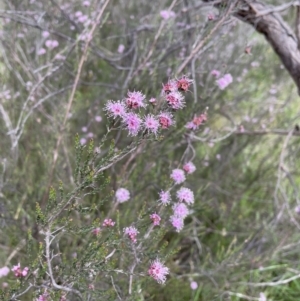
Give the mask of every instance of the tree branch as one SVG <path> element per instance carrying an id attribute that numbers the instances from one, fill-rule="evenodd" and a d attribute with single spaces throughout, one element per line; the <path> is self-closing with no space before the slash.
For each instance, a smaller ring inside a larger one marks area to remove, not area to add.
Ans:
<path id="1" fill-rule="evenodd" d="M 300 6 L 298 6 L 297 9 L 296 18 L 296 22 L 295 31 L 298 42 L 298 50 L 300 50 Z M 300 4 L 300 0 L 298 3 Z"/>

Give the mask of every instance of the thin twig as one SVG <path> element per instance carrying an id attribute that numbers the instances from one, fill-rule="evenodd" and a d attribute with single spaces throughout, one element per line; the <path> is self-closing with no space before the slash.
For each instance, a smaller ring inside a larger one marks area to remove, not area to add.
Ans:
<path id="1" fill-rule="evenodd" d="M 176 72 L 176 74 L 177 76 L 182 73 L 184 69 L 187 65 L 198 53 L 203 46 L 217 30 L 224 22 L 228 17 L 229 15 L 233 10 L 238 0 L 235 0 L 230 6 L 227 11 L 223 16 L 216 24 L 214 27 L 206 37 L 200 41 L 190 54 L 183 62 L 179 67 Z"/>
<path id="2" fill-rule="evenodd" d="M 52 257 L 50 253 L 50 249 L 51 243 L 55 237 L 52 237 L 52 235 L 49 229 L 45 232 L 41 232 L 45 235 L 45 249 L 48 272 L 51 280 L 51 282 L 54 288 L 68 292 L 74 293 L 77 295 L 83 300 L 81 293 L 78 290 L 71 288 L 59 285 L 56 282 L 53 275 L 52 265 L 51 261 Z"/>

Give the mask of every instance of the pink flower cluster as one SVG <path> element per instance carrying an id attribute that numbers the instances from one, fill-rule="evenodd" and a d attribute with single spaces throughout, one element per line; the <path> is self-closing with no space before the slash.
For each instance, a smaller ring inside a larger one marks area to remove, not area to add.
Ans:
<path id="1" fill-rule="evenodd" d="M 187 162 L 187 163 L 183 165 L 183 170 L 188 174 L 189 174 L 193 173 L 196 169 L 195 165 L 191 162 Z"/>
<path id="2" fill-rule="evenodd" d="M 116 224 L 115 223 L 112 219 L 108 218 L 104 219 L 104 220 L 102 224 L 103 227 L 112 227 Z M 98 228 L 94 228 L 91 232 L 93 232 L 91 233 L 97 236 L 101 232 L 101 228 L 100 227 L 96 227 Z"/>
<path id="3" fill-rule="evenodd" d="M 194 202 L 194 195 L 192 191 L 188 188 L 183 187 L 178 190 L 176 194 L 179 201 L 179 202 L 174 204 L 173 207 L 173 214 L 170 218 L 170 221 L 175 229 L 176 229 L 176 232 L 180 232 L 183 229 L 184 225 L 184 219 L 188 216 L 189 212 L 187 205 L 192 205 Z"/>
<path id="4" fill-rule="evenodd" d="M 154 213 L 150 215 L 150 219 L 152 220 L 154 226 L 159 225 L 160 225 L 161 218 L 158 214 Z"/>
<path id="5" fill-rule="evenodd" d="M 104 221 L 102 225 L 104 227 L 112 227 L 116 224 L 115 223 L 112 219 L 108 218 L 110 219 L 104 219 Z"/>
<path id="6" fill-rule="evenodd" d="M 37 300 L 38 301 L 47 301 L 49 296 L 50 295 L 46 292 L 45 292 L 39 296 Z"/>
<path id="7" fill-rule="evenodd" d="M 193 192 L 188 188 L 182 187 L 177 191 L 177 194 L 176 194 L 179 201 L 187 203 L 188 205 L 192 205 L 194 202 L 194 196 Z"/>
<path id="8" fill-rule="evenodd" d="M 176 192 L 176 196 L 179 202 L 173 205 L 173 214 L 170 218 L 171 223 L 178 233 L 183 229 L 184 225 L 184 219 L 188 216 L 189 212 L 188 205 L 193 205 L 194 201 L 194 195 L 193 191 L 186 187 L 182 187 Z M 195 165 L 191 162 L 188 162 L 183 165 L 183 169 L 174 169 L 171 174 L 171 179 L 173 179 L 175 184 L 180 184 L 184 182 L 186 178 L 184 171 L 188 174 L 193 173 L 196 169 Z M 160 198 L 160 202 L 163 203 L 161 199 Z"/>
<path id="9" fill-rule="evenodd" d="M 187 217 L 189 213 L 189 210 L 187 206 L 183 203 L 177 203 L 173 205 L 173 213 L 175 217 L 183 219 Z"/>
<path id="10" fill-rule="evenodd" d="M 233 82 L 233 78 L 232 78 L 231 74 L 227 73 L 229 74 L 226 74 L 222 77 L 218 79 L 217 80 L 216 82 L 220 89 L 223 90 L 230 84 Z"/>
<path id="11" fill-rule="evenodd" d="M 166 129 L 175 124 L 174 120 L 173 119 L 173 115 L 169 112 L 160 112 L 159 116 L 158 114 L 159 123 L 162 129 Z"/>
<path id="12" fill-rule="evenodd" d="M 130 198 L 130 193 L 127 189 L 123 188 L 119 188 L 116 192 L 116 198 L 117 202 L 122 203 L 128 201 Z"/>
<path id="13" fill-rule="evenodd" d="M 18 265 L 14 266 L 13 265 L 12 272 L 14 273 L 15 277 L 25 277 L 28 273 L 29 268 L 27 267 L 26 267 L 23 269 L 22 270 L 19 262 Z"/>
<path id="14" fill-rule="evenodd" d="M 194 195 L 193 191 L 186 187 L 182 187 L 176 192 L 176 196 L 179 201 L 172 206 L 173 214 L 170 218 L 171 223 L 178 233 L 183 229 L 184 225 L 184 219 L 188 216 L 189 212 L 188 206 L 193 205 L 194 201 Z M 196 170 L 196 166 L 190 161 L 183 165 L 183 170 L 178 168 L 173 170 L 172 171 L 170 176 L 176 185 L 183 183 L 187 179 L 185 174 L 191 174 Z M 161 191 L 159 194 L 159 198 L 158 202 L 162 205 L 166 205 L 170 204 L 171 200 L 171 196 L 170 191 Z M 157 216 L 151 215 L 150 217 L 152 220 L 154 225 L 156 225 L 154 219 Z M 159 216 L 159 223 L 161 219 Z"/>
<path id="15" fill-rule="evenodd" d="M 211 75 L 212 75 L 217 79 L 216 82 L 218 86 L 221 90 L 224 90 L 227 86 L 233 82 L 233 79 L 231 74 L 229 73 L 225 74 L 224 76 L 220 77 L 221 73 L 219 70 L 215 70 L 215 69 L 211 71 Z"/>
<path id="16" fill-rule="evenodd" d="M 171 195 L 169 191 L 161 191 L 159 194 L 159 201 L 161 204 L 166 206 L 167 205 L 171 202 Z"/>
<path id="17" fill-rule="evenodd" d="M 56 40 L 46 40 L 45 45 L 47 48 L 52 49 L 53 49 L 59 46 L 59 42 Z"/>
<path id="18" fill-rule="evenodd" d="M 161 12 L 160 10 L 160 15 L 163 19 L 167 20 L 173 18 L 175 18 L 176 15 L 174 11 L 168 10 L 162 10 Z"/>
<path id="19" fill-rule="evenodd" d="M 152 261 L 148 271 L 148 274 L 159 283 L 161 284 L 165 283 L 166 279 L 166 275 L 169 274 L 169 270 L 159 259 L 155 259 L 157 260 Z"/>
<path id="20" fill-rule="evenodd" d="M 217 78 L 220 76 L 221 72 L 217 70 L 215 70 L 215 69 L 211 71 L 211 75 L 212 75 Z"/>
<path id="21" fill-rule="evenodd" d="M 97 236 L 97 234 L 98 236 L 101 231 L 101 228 L 99 227 L 95 228 L 92 230 L 92 232 L 93 234 Z"/>
<path id="22" fill-rule="evenodd" d="M 179 184 L 183 183 L 186 179 L 184 172 L 182 169 L 174 169 L 171 174 L 170 177 L 174 180 L 175 184 Z"/>
<path id="23" fill-rule="evenodd" d="M 196 290 L 198 287 L 198 286 L 197 282 L 193 281 L 190 283 L 190 286 L 192 290 Z"/>
<path id="24" fill-rule="evenodd" d="M 208 13 L 207 17 L 209 21 L 211 21 L 215 19 L 215 17 L 213 13 Z"/>
<path id="25" fill-rule="evenodd" d="M 0 269 L 0 278 L 1 278 L 8 275 L 10 271 L 11 270 L 7 267 L 5 266 L 1 268 Z"/>
<path id="26" fill-rule="evenodd" d="M 145 102 L 144 104 L 145 96 L 145 95 L 138 91 L 136 92 L 137 91 L 132 92 L 128 91 L 128 95 L 126 99 L 125 100 L 126 104 L 129 109 L 136 109 L 141 107 L 145 108 L 146 106 Z"/>
<path id="27" fill-rule="evenodd" d="M 207 117 L 206 112 L 199 115 L 200 116 L 195 116 L 192 121 L 188 122 L 185 126 L 187 129 L 196 130 L 198 129 L 200 125 L 201 125 L 205 122 L 207 121 Z"/>
<path id="28" fill-rule="evenodd" d="M 137 136 L 139 132 L 144 131 L 149 134 L 157 135 L 160 128 L 163 129 L 167 129 L 175 124 L 173 116 L 169 110 L 176 110 L 181 109 L 185 106 L 184 95 L 180 92 L 186 92 L 193 81 L 185 76 L 184 76 L 179 79 L 169 81 L 168 83 L 163 85 L 163 91 L 162 96 L 165 104 L 167 104 L 168 109 L 162 110 L 156 115 L 150 113 L 143 116 L 133 111 L 143 108 L 145 109 L 147 105 L 145 102 L 146 97 L 141 91 L 128 91 L 127 96 L 124 100 L 120 101 L 120 100 L 115 101 L 111 100 L 108 101 L 104 109 L 108 117 L 115 119 L 120 119 L 122 124 L 123 128 L 127 129 L 130 136 Z M 154 106 L 156 105 L 156 98 L 150 98 L 149 102 Z"/>
<path id="29" fill-rule="evenodd" d="M 45 42 L 46 49 L 47 47 L 49 50 L 53 50 L 55 48 L 59 46 L 59 42 L 56 40 L 47 39 Z M 44 55 L 47 52 L 45 48 L 41 47 L 43 48 L 41 48 L 37 51 L 37 55 L 42 56 L 40 55 Z M 44 38 L 48 38 L 50 34 L 48 31 L 44 31 L 43 33 L 42 31 L 42 35 Z"/>
<path id="30" fill-rule="evenodd" d="M 133 243 L 136 243 L 137 241 L 137 234 L 140 232 L 133 226 L 129 226 L 131 227 L 127 227 L 123 229 L 123 231 L 130 239 Z"/>

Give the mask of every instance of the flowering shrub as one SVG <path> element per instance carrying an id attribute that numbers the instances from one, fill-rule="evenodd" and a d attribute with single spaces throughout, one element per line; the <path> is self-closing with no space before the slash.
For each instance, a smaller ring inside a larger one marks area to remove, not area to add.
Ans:
<path id="1" fill-rule="evenodd" d="M 165 7 L 134 1 L 44 1 L 4 1 L 0 13 L 0 73 L 1 77 L 0 100 L 1 145 L 0 164 L 0 300 L 48 301 L 107 300 L 159 300 L 266 299 L 296 301 L 299 294 L 296 271 L 299 221 L 297 154 L 299 133 L 297 97 L 278 60 L 266 47 L 266 43 L 236 19 L 240 6 L 234 7 L 236 2 L 224 0 L 230 5 L 207 1 L 172 1 Z M 275 15 L 262 13 L 259 20 Z M 191 76 L 180 76 L 184 71 Z M 278 11 L 288 10 L 288 5 Z"/>
<path id="2" fill-rule="evenodd" d="M 168 258 L 167 254 L 157 257 L 160 252 L 154 248 L 146 255 L 145 251 L 152 243 L 153 237 L 162 237 L 163 233 L 174 230 L 179 233 L 184 227 L 184 221 L 190 213 L 189 207 L 194 203 L 194 195 L 191 189 L 184 187 L 176 187 L 186 181 L 186 176 L 194 172 L 197 167 L 190 161 L 182 166 L 183 169 L 176 168 L 171 171 L 170 178 L 174 181 L 161 186 L 153 200 L 148 200 L 145 213 L 141 213 L 139 217 L 131 221 L 130 225 L 124 225 L 123 231 L 124 237 L 120 236 L 120 221 L 116 224 L 112 217 L 119 220 L 117 206 L 126 206 L 127 201 L 139 202 L 126 188 L 120 187 L 115 192 L 115 203 L 108 199 L 111 208 L 108 212 L 108 216 L 101 221 L 97 219 L 93 222 L 83 227 L 78 228 L 79 233 L 85 233 L 88 228 L 92 235 L 88 239 L 87 247 L 73 254 L 75 264 L 79 273 L 71 282 L 67 281 L 62 285 L 58 284 L 55 269 L 55 258 L 61 255 L 54 249 L 53 240 L 60 244 L 65 230 L 72 226 L 72 212 L 82 214 L 86 211 L 90 211 L 89 207 L 85 208 L 74 200 L 104 188 L 108 182 L 101 184 L 102 171 L 106 169 L 126 155 L 134 151 L 147 140 L 157 139 L 163 131 L 169 130 L 170 126 L 175 124 L 175 115 L 176 111 L 183 108 L 185 104 L 183 93 L 187 92 L 192 82 L 187 76 L 177 79 L 171 80 L 163 86 L 162 92 L 159 97 L 155 98 L 155 106 L 146 106 L 146 96 L 140 92 L 128 92 L 126 99 L 115 101 L 109 100 L 104 108 L 108 118 L 112 120 L 111 127 L 107 127 L 109 133 L 116 128 L 127 131 L 128 136 L 136 137 L 130 147 L 120 152 L 110 152 L 104 163 L 97 163 L 97 153 L 93 155 L 94 149 L 92 140 L 88 145 L 87 152 L 87 158 L 82 162 L 83 158 L 84 144 L 76 138 L 77 165 L 74 177 L 77 186 L 73 192 L 65 194 L 61 185 L 61 197 L 57 197 L 55 189 L 51 187 L 46 212 L 37 204 L 36 210 L 37 220 L 41 227 L 40 233 L 44 236 L 45 244 L 40 246 L 39 255 L 47 261 L 42 265 L 38 262 L 22 269 L 20 263 L 11 269 L 17 278 L 25 278 L 30 271 L 36 271 L 30 276 L 37 280 L 39 273 L 46 273 L 48 281 L 40 280 L 40 288 L 47 288 L 37 296 L 37 300 L 47 300 L 52 296 L 59 296 L 60 300 L 67 298 L 80 298 L 91 290 L 95 291 L 100 283 L 96 278 L 97 273 L 108 276 L 117 271 L 117 267 L 113 265 L 100 268 L 102 261 L 109 262 L 116 261 L 121 248 L 127 252 L 132 259 L 127 269 L 123 268 L 122 273 L 129 276 L 131 284 L 134 280 L 134 274 L 147 277 L 147 270 L 143 269 L 141 263 L 149 262 L 148 275 L 161 284 L 165 283 L 170 269 L 164 265 L 161 260 Z M 75 285 L 80 279 L 84 279 L 86 290 Z M 172 202 L 172 194 L 177 198 L 178 202 Z M 7 271 L 3 268 L 2 276 L 7 276 Z M 86 133 L 89 129 L 85 127 L 81 130 Z M 91 168 L 87 165 L 91 164 L 95 167 Z M 49 280 L 51 285 L 46 284 Z M 69 213 L 65 214 L 66 209 Z"/>

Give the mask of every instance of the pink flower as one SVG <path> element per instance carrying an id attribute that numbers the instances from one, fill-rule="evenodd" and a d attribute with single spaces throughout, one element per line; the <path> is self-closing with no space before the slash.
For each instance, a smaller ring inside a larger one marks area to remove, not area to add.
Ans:
<path id="1" fill-rule="evenodd" d="M 183 91 L 186 92 L 191 84 L 193 83 L 193 80 L 192 80 L 185 76 L 183 76 L 183 77 L 177 80 L 176 83 L 177 81 L 177 86 L 179 91 Z"/>
<path id="2" fill-rule="evenodd" d="M 196 290 L 198 287 L 198 286 L 197 282 L 193 281 L 190 283 L 190 286 L 192 290 Z"/>
<path id="3" fill-rule="evenodd" d="M 183 203 L 177 203 L 173 205 L 173 210 L 174 216 L 178 217 L 179 218 L 183 219 L 188 216 L 189 212 L 188 207 Z"/>
<path id="4" fill-rule="evenodd" d="M 145 95 L 138 91 L 131 92 L 129 91 L 128 90 L 127 97 L 125 100 L 128 107 L 128 108 L 132 109 L 136 109 L 142 107 L 146 107 L 146 103 L 145 105 L 143 102 L 145 99 Z"/>
<path id="5" fill-rule="evenodd" d="M 105 219 L 102 225 L 104 226 L 102 227 L 113 227 L 115 224 L 116 223 L 111 220 L 113 219 Z"/>
<path id="6" fill-rule="evenodd" d="M 176 110 L 181 109 L 185 106 L 184 97 L 180 92 L 179 92 L 173 91 L 175 92 L 171 92 L 165 95 L 166 100 L 168 104 L 172 109 Z"/>
<path id="7" fill-rule="evenodd" d="M 118 117 L 122 117 L 125 116 L 126 112 L 126 110 L 125 103 L 120 101 L 115 101 L 109 100 L 105 106 L 104 110 L 107 111 L 107 115 L 110 117 L 113 117 L 114 119 Z"/>
<path id="8" fill-rule="evenodd" d="M 131 226 L 129 227 L 127 227 L 123 229 L 123 231 L 127 236 L 128 234 L 128 236 L 133 243 L 136 243 L 137 241 L 136 237 L 139 232 L 135 227 Z"/>
<path id="9" fill-rule="evenodd" d="M 171 200 L 171 196 L 169 191 L 161 191 L 159 194 L 160 197 L 159 202 L 164 205 L 165 205 L 169 204 Z"/>
<path id="10" fill-rule="evenodd" d="M 157 101 L 156 100 L 155 98 L 151 98 L 150 100 L 149 98 L 149 102 L 153 104 Z"/>
<path id="11" fill-rule="evenodd" d="M 43 294 L 38 297 L 37 301 L 47 301 L 49 296 L 50 295 L 46 292 L 43 293 Z"/>
<path id="12" fill-rule="evenodd" d="M 231 82 L 232 84 L 233 79 L 231 75 L 232 74 L 225 74 L 224 76 L 220 78 L 216 81 L 217 83 L 217 84 L 221 90 L 224 90 Z"/>
<path id="13" fill-rule="evenodd" d="M 3 276 L 7 276 L 10 271 L 10 269 L 9 268 L 5 266 L 5 267 L 0 268 L 0 278 L 5 277 Z"/>
<path id="14" fill-rule="evenodd" d="M 81 145 L 85 145 L 87 141 L 87 139 L 86 138 L 82 138 L 81 137 L 80 142 Z"/>
<path id="15" fill-rule="evenodd" d="M 54 40 L 46 40 L 45 44 L 47 48 L 52 49 L 56 48 L 59 44 L 58 41 Z"/>
<path id="16" fill-rule="evenodd" d="M 174 120 L 173 119 L 172 120 L 173 116 L 171 113 L 167 112 L 162 112 L 158 115 L 160 126 L 161 124 L 162 129 L 166 129 L 175 124 Z"/>
<path id="17" fill-rule="evenodd" d="M 166 275 L 170 274 L 169 273 L 169 269 L 157 258 L 156 260 L 152 261 L 148 271 L 148 274 L 159 283 L 161 284 L 165 283 L 166 279 Z"/>
<path id="18" fill-rule="evenodd" d="M 75 12 L 74 16 L 77 18 L 78 18 L 84 14 L 80 11 L 76 11 L 78 12 Z"/>
<path id="19" fill-rule="evenodd" d="M 77 20 L 79 21 L 77 22 L 83 23 L 88 20 L 88 16 L 87 15 L 84 15 L 80 16 Z"/>
<path id="20" fill-rule="evenodd" d="M 19 262 L 17 266 L 13 266 L 12 271 L 16 277 L 25 277 L 27 274 L 29 269 L 30 268 L 26 267 L 22 270 L 20 266 L 20 264 Z"/>
<path id="21" fill-rule="evenodd" d="M 259 301 L 267 301 L 266 295 L 262 292 L 260 292 L 259 297 Z"/>
<path id="22" fill-rule="evenodd" d="M 97 235 L 101 232 L 101 228 L 97 227 L 99 228 L 96 228 L 92 230 L 92 234 Z"/>
<path id="23" fill-rule="evenodd" d="M 168 10 L 163 10 L 160 12 L 160 16 L 164 19 L 167 20 L 171 18 L 175 18 L 176 15 L 175 12 Z"/>
<path id="24" fill-rule="evenodd" d="M 149 114 L 145 116 L 144 125 L 145 128 L 148 132 L 153 133 L 156 135 L 160 125 L 158 120 L 151 114 Z"/>
<path id="25" fill-rule="evenodd" d="M 83 0 L 83 4 L 82 2 L 83 6 L 87 6 L 86 7 L 90 6 L 90 1 L 86 0 L 84 2 Z"/>
<path id="26" fill-rule="evenodd" d="M 184 220 L 181 218 L 174 215 L 170 217 L 170 220 L 173 226 L 176 230 L 176 232 L 180 232 L 183 229 L 184 225 Z"/>
<path id="27" fill-rule="evenodd" d="M 127 189 L 123 188 L 119 188 L 116 192 L 116 196 L 117 202 L 122 203 L 128 201 L 130 198 L 130 193 Z"/>
<path id="28" fill-rule="evenodd" d="M 159 225 L 160 225 L 161 218 L 158 214 L 154 213 L 150 215 L 150 219 L 152 220 L 154 226 Z"/>
<path id="29" fill-rule="evenodd" d="M 91 39 L 92 38 L 91 34 L 84 32 L 79 35 L 79 40 L 83 41 L 87 41 Z"/>
<path id="30" fill-rule="evenodd" d="M 207 117 L 206 113 L 202 113 L 204 114 L 200 114 L 199 116 L 195 116 L 192 121 L 187 123 L 185 126 L 186 128 L 194 130 L 197 130 L 201 124 L 203 124 L 206 120 L 207 122 Z"/>
<path id="31" fill-rule="evenodd" d="M 100 116 L 95 116 L 95 121 L 97 122 L 101 122 L 102 121 L 102 117 Z"/>
<path id="32" fill-rule="evenodd" d="M 58 53 L 59 54 L 56 54 L 54 58 L 57 60 L 65 60 L 66 58 L 66 57 Z"/>
<path id="33" fill-rule="evenodd" d="M 95 289 L 93 284 L 89 284 L 88 287 L 90 290 L 94 290 Z"/>
<path id="34" fill-rule="evenodd" d="M 118 47 L 118 51 L 117 49 L 118 53 L 122 54 L 124 52 L 125 48 L 126 47 L 122 44 L 121 43 Z"/>
<path id="35" fill-rule="evenodd" d="M 46 52 L 47 51 L 43 48 L 40 48 L 37 53 L 37 55 L 40 55 L 38 56 L 45 54 Z"/>
<path id="36" fill-rule="evenodd" d="M 179 184 L 185 181 L 186 179 L 184 172 L 182 169 L 174 169 L 172 172 L 170 177 L 174 180 L 175 184 Z"/>
<path id="37" fill-rule="evenodd" d="M 215 76 L 217 79 L 219 77 L 221 73 L 220 72 L 220 71 L 214 69 L 214 70 L 211 71 L 211 75 Z"/>
<path id="38" fill-rule="evenodd" d="M 177 191 L 177 197 L 182 203 L 183 201 L 190 205 L 194 203 L 194 196 L 193 191 L 188 188 L 182 187 Z"/>
<path id="39" fill-rule="evenodd" d="M 209 21 L 216 19 L 215 18 L 214 14 L 212 13 L 208 13 L 208 17 L 207 15 Z"/>
<path id="40" fill-rule="evenodd" d="M 196 169 L 195 165 L 191 162 L 189 162 L 183 165 L 183 170 L 188 174 L 189 174 L 193 173 Z"/>
<path id="41" fill-rule="evenodd" d="M 141 128 L 142 123 L 142 119 L 136 114 L 132 112 L 130 112 L 123 116 L 123 122 L 125 125 L 125 126 L 129 132 L 129 135 L 134 136 L 136 136 Z"/>
<path id="42" fill-rule="evenodd" d="M 188 129 L 196 130 L 197 128 L 193 122 L 189 122 L 184 126 Z"/>
<path id="43" fill-rule="evenodd" d="M 42 33 L 42 37 L 46 38 L 49 37 L 50 33 L 47 31 L 43 31 Z"/>
<path id="44" fill-rule="evenodd" d="M 163 84 L 163 90 L 164 94 L 168 94 L 172 92 L 177 92 L 178 90 L 177 82 L 174 80 L 169 80 L 167 84 Z"/>

